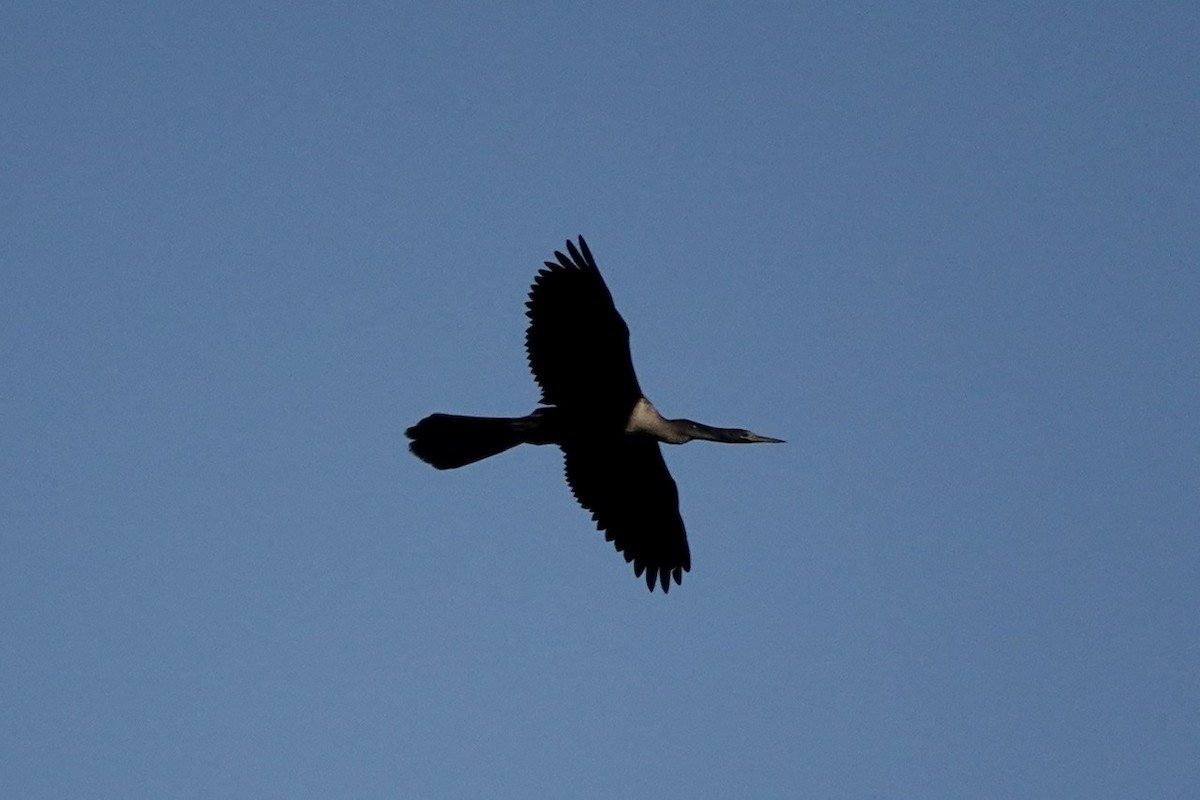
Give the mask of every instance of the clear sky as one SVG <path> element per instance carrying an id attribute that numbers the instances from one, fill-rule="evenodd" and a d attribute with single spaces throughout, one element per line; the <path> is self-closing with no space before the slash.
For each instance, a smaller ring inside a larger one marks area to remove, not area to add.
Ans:
<path id="1" fill-rule="evenodd" d="M 1200 105 L 1200 8 L 1194 2 L 984 3 L 50 3 L 17 1 L 0 10 L 0 795 L 6 798 L 653 797 L 1185 798 L 1200 784 Z M 788 439 L 786 446 L 667 448 L 695 561 L 682 586 L 651 595 L 570 498 L 555 449 L 526 447 L 457 472 L 438 473 L 407 454 L 403 429 L 432 410 L 521 415 L 538 397 L 523 357 L 524 297 L 540 262 L 578 233 L 586 236 L 630 329 L 641 384 L 662 412 Z"/>

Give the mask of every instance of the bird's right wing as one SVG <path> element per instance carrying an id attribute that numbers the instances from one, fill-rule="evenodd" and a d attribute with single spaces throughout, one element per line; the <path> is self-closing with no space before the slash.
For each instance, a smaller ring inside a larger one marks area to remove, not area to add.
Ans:
<path id="1" fill-rule="evenodd" d="M 676 584 L 681 583 L 682 573 L 690 570 L 691 562 L 685 528 L 678 507 L 678 492 L 656 441 L 643 436 L 621 435 L 572 441 L 563 445 L 566 479 L 575 497 L 583 507 L 591 512 L 597 526 L 634 567 L 635 576 L 645 576 L 649 590 L 653 591 L 656 581 L 667 593 L 672 578 Z"/>
<path id="2" fill-rule="evenodd" d="M 556 251 L 557 262 L 547 261 L 532 285 L 527 303 L 529 323 L 526 334 L 526 347 L 530 368 L 542 391 L 542 402 L 591 414 L 623 426 L 641 392 L 631 360 L 628 328 L 615 307 L 610 293 L 583 238 L 579 237 L 578 249 L 571 241 L 566 242 L 567 254 Z"/>

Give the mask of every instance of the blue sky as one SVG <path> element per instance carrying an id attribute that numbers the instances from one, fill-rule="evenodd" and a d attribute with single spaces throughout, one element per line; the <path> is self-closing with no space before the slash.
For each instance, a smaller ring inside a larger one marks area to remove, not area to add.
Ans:
<path id="1" fill-rule="evenodd" d="M 1198 11 L 1194 3 L 331 4 L 12 3 L 0 13 L 0 225 L 0 796 L 23 797 L 1192 797 L 1200 777 L 1200 434 Z M 587 237 L 630 329 L 641 384 L 662 412 L 788 439 L 779 447 L 668 448 L 695 566 L 670 596 L 650 595 L 572 501 L 554 449 L 526 447 L 457 472 L 437 473 L 407 454 L 403 429 L 431 411 L 524 414 L 538 397 L 523 360 L 523 299 L 540 262 L 576 233 Z"/>

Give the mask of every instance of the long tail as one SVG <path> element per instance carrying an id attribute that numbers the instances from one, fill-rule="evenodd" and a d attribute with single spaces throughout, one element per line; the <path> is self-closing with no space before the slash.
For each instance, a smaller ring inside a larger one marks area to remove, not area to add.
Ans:
<path id="1" fill-rule="evenodd" d="M 410 450 L 414 455 L 438 469 L 453 469 L 484 459 L 531 440 L 531 433 L 537 426 L 537 417 L 511 418 L 477 417 L 434 413 L 406 430 L 406 435 L 411 439 Z"/>

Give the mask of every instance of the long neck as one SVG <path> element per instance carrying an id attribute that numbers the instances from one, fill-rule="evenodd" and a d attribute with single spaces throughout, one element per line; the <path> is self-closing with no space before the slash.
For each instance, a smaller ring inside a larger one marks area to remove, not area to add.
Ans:
<path id="1" fill-rule="evenodd" d="M 665 419 L 649 401 L 643 397 L 637 401 L 624 430 L 628 433 L 638 433 L 650 436 L 660 441 L 673 444 L 681 444 L 691 440 L 692 436 L 688 435 L 685 431 L 676 421 Z"/>

